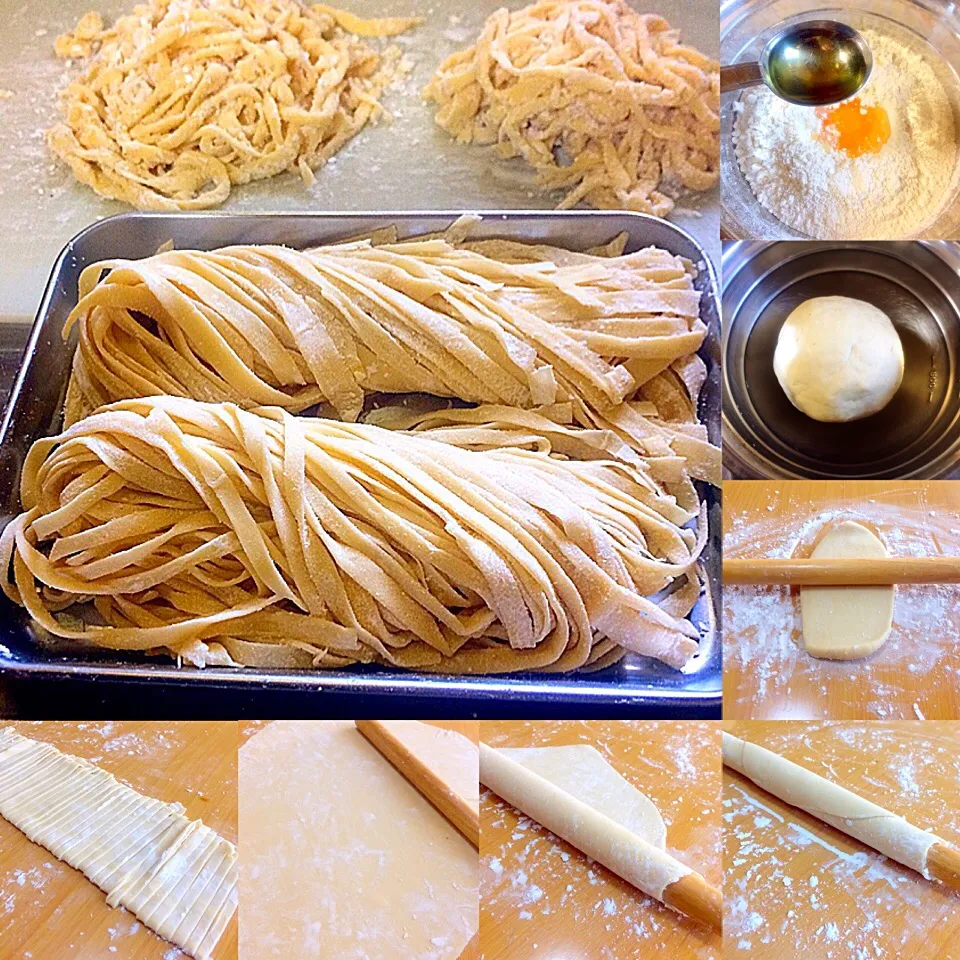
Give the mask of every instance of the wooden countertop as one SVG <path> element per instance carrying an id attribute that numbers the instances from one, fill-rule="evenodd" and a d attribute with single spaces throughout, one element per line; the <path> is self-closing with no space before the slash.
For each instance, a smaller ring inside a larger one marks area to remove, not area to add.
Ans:
<path id="1" fill-rule="evenodd" d="M 817 819 L 775 798 L 735 771 L 724 768 L 725 956 L 757 960 L 782 960 L 788 956 L 816 960 L 868 957 L 956 960 L 960 955 L 960 894 L 926 879 Z M 831 723 L 744 721 L 723 724 L 733 735 L 761 744 L 903 816 L 955 844 L 960 842 L 960 822 L 956 802 L 960 770 L 960 723 L 911 722 Z"/>
<path id="2" fill-rule="evenodd" d="M 139 923 L 131 913 L 107 906 L 104 893 L 80 873 L 60 861 L 0 817 L 0 956 L 8 960 L 179 960 L 186 955 Z M 25 736 L 49 742 L 65 752 L 91 760 L 139 792 L 167 802 L 180 802 L 191 819 L 199 819 L 232 842 L 237 842 L 237 724 L 233 722 L 116 722 L 18 722 L 8 723 Z M 213 953 L 214 960 L 235 960 L 237 953 L 237 919 L 234 915 Z"/>
<path id="3" fill-rule="evenodd" d="M 955 719 L 960 717 L 960 585 L 900 585 L 896 586 L 893 630 L 883 647 L 867 659 L 847 661 L 818 660 L 805 653 L 801 637 L 798 587 L 725 586 L 723 606 L 724 660 L 724 717 L 735 719 Z M 815 481 L 731 481 L 724 486 L 724 554 L 728 557 L 770 557 L 807 556 L 824 524 L 850 518 L 874 530 L 892 556 L 960 555 L 960 484 L 955 482 Z"/>
<path id="4" fill-rule="evenodd" d="M 519 957 L 572 960 L 637 960 L 656 958 L 715 960 L 721 956 L 720 936 L 651 899 L 518 812 L 486 788 L 481 792 L 481 932 L 484 960 L 515 960 Z M 564 721 L 481 721 L 480 740 L 496 747 L 541 746 L 588 744 L 596 747 L 615 768 L 657 805 L 667 825 L 667 850 L 719 887 L 721 883 L 719 729 L 718 722 Z"/>

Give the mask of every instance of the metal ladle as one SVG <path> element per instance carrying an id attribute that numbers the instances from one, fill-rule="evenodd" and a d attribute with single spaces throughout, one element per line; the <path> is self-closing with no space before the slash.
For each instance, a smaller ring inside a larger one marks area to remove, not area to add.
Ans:
<path id="1" fill-rule="evenodd" d="M 868 80 L 873 66 L 872 54 L 863 36 L 847 24 L 826 20 L 816 20 L 793 25 L 778 33 L 765 45 L 758 62 L 739 63 L 721 67 L 721 93 L 764 83 L 777 96 L 793 104 L 815 106 L 837 103 L 856 94 Z"/>

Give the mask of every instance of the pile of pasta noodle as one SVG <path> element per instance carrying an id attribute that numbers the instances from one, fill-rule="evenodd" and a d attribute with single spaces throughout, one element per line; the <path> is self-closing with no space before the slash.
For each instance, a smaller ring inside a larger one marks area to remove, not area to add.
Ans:
<path id="1" fill-rule="evenodd" d="M 296 413 L 323 403 L 340 419 L 357 420 L 371 394 L 422 394 L 528 410 L 560 403 L 571 424 L 595 430 L 632 451 L 660 475 L 720 482 L 720 456 L 697 417 L 697 400 L 705 369 L 696 353 L 705 337 L 691 263 L 655 247 L 623 254 L 624 236 L 602 250 L 586 253 L 507 241 L 462 239 L 459 231 L 397 242 L 390 235 L 302 251 L 276 246 L 239 246 L 209 252 L 170 251 L 137 261 L 113 261 L 89 266 L 81 276 L 78 303 L 68 319 L 67 333 L 76 325 L 79 339 L 65 410 L 68 424 L 111 401 L 160 394 L 236 403 L 241 406 L 276 405 Z"/>
<path id="2" fill-rule="evenodd" d="M 276 407 L 251 413 L 231 404 L 207 404 L 184 398 L 158 397 L 113 404 L 32 447 L 21 474 L 22 512 L 0 536 L 3 589 L 51 633 L 119 650 L 168 649 L 192 662 L 304 667 L 371 662 L 459 673 L 605 666 L 630 649 L 680 668 L 697 649 L 697 632 L 685 617 L 700 594 L 696 565 L 707 527 L 701 522 L 699 537 L 684 526 L 692 517 L 645 472 L 613 461 L 580 461 L 551 456 L 550 446 L 471 450 L 425 435 L 291 415 Z M 75 607 L 89 600 L 96 616 L 78 620 Z M 647 598 L 671 584 L 678 589 L 657 603 Z"/>
<path id="3" fill-rule="evenodd" d="M 539 184 L 546 189 L 567 191 L 559 206 L 567 209 L 582 201 L 599 208 L 620 208 L 665 216 L 673 209 L 678 192 L 711 190 L 717 183 L 719 172 L 719 64 L 681 41 L 663 17 L 639 14 L 624 0 L 542 0 L 518 11 L 499 10 L 488 19 L 476 43 L 442 62 L 424 95 L 437 105 L 436 123 L 462 143 L 496 144 L 502 157 L 522 157 L 537 170 Z"/>
<path id="4" fill-rule="evenodd" d="M 379 54 L 358 37 L 396 35 L 419 21 L 396 18 L 366 21 L 324 5 L 305 7 L 296 0 L 150 0 L 106 30 L 98 13 L 86 13 L 73 32 L 57 38 L 56 54 L 67 59 L 93 57 L 84 73 L 67 86 L 61 95 L 63 120 L 47 134 L 51 149 L 69 165 L 75 177 L 102 196 L 152 210 L 201 209 L 222 204 L 234 186 L 296 169 L 311 184 L 314 172 L 382 111 L 378 98 L 407 68 L 396 46 Z"/>

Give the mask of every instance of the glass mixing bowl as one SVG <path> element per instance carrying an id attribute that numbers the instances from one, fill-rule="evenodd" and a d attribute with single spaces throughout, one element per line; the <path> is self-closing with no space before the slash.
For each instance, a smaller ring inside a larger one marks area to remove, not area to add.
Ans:
<path id="1" fill-rule="evenodd" d="M 789 24 L 810 19 L 835 19 L 859 29 L 874 29 L 900 40 L 925 53 L 950 98 L 959 143 L 960 135 L 960 11 L 957 4 L 934 0 L 846 0 L 829 6 L 815 0 L 722 0 L 720 17 L 721 61 L 726 64 L 758 57 L 768 39 Z M 723 95 L 721 105 L 721 230 L 732 239 L 808 239 L 807 235 L 788 227 L 760 205 L 740 171 L 732 140 L 737 92 Z M 956 165 L 948 199 L 938 217 L 915 236 L 924 239 L 956 239 L 960 234 L 960 161 Z"/>

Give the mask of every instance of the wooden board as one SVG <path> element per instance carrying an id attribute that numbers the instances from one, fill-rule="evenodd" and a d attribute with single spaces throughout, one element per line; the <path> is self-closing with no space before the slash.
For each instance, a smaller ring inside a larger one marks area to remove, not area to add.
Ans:
<path id="1" fill-rule="evenodd" d="M 484 789 L 481 794 L 481 935 L 484 960 L 515 960 L 519 957 L 570 958 L 597 960 L 642 960 L 648 958 L 715 960 L 721 956 L 721 937 L 646 896 Z M 667 825 L 667 850 L 719 887 L 721 880 L 719 724 L 715 722 L 567 721 L 481 721 L 481 740 L 495 747 L 545 746 L 591 744 L 626 778 L 656 803 Z"/>
<path id="2" fill-rule="evenodd" d="M 441 728 L 458 732 L 477 743 L 479 735 L 479 725 L 477 721 L 466 720 L 458 721 L 437 721 L 429 720 L 424 722 Z M 241 721 L 239 725 L 240 746 L 265 725 L 272 721 Z M 479 932 L 461 953 L 459 960 L 481 960 Z"/>
<path id="3" fill-rule="evenodd" d="M 128 911 L 107 907 L 104 893 L 79 872 L 64 864 L 0 817 L 0 955 L 5 960 L 157 960 L 179 960 L 186 955 L 142 925 Z M 237 843 L 237 726 L 235 722 L 118 722 L 15 722 L 8 724 L 26 736 L 51 743 L 65 752 L 91 760 L 140 793 L 168 802 L 181 802 L 190 818 L 200 820 L 232 842 Z M 235 914 L 213 953 L 214 960 L 235 960 L 237 953 L 237 918 Z"/>
<path id="4" fill-rule="evenodd" d="M 724 769 L 725 956 L 754 960 L 874 958 L 913 958 L 917 960 L 960 960 L 960 912 L 957 894 L 884 857 L 862 843 L 770 795 L 734 771 Z M 956 801 L 960 770 L 960 723 L 909 722 L 833 723 L 743 721 L 724 725 L 734 735 L 761 744 L 903 816 L 955 844 L 960 843 Z"/>
<path id="5" fill-rule="evenodd" d="M 747 585 L 725 587 L 723 603 L 724 667 L 724 717 L 735 719 L 799 718 L 872 719 L 958 719 L 960 711 L 960 585 L 897 585 L 893 629 L 884 646 L 869 658 L 852 661 L 830 661 L 811 658 L 802 647 L 798 588 Z M 824 524 L 851 518 L 877 533 L 891 556 L 960 555 L 960 482 L 812 481 L 730 481 L 724 488 L 724 553 L 726 557 L 774 557 L 807 556 Z"/>

